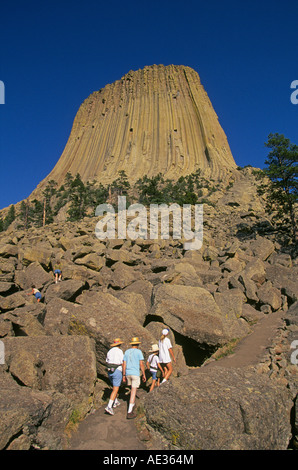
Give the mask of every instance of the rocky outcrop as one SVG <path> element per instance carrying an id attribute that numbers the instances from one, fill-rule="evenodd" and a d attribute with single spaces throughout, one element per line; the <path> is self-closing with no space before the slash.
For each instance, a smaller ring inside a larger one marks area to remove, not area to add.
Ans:
<path id="1" fill-rule="evenodd" d="M 32 448 L 44 448 L 61 449 L 65 445 L 64 432 L 69 419 L 74 411 L 80 416 L 85 416 L 90 409 L 93 398 L 96 375 L 94 344 L 91 339 L 84 337 L 73 337 L 29 336 L 27 337 L 7 337 L 2 340 L 5 347 L 5 364 L 2 368 L 0 376 L 1 384 L 1 399 L 0 410 L 1 422 L 0 445 L 1 449 L 7 449 L 26 450 Z"/>
<path id="2" fill-rule="evenodd" d="M 236 167 L 227 139 L 196 71 L 188 67 L 169 65 L 153 65 L 137 71 L 131 71 L 120 79 L 89 96 L 80 107 L 74 121 L 71 133 L 65 148 L 57 164 L 47 179 L 53 179 L 61 185 L 67 172 L 74 174 L 79 173 L 83 180 L 96 179 L 104 183 L 112 182 L 119 170 L 125 170 L 130 182 L 146 175 L 150 177 L 161 173 L 167 178 L 176 179 L 180 176 L 189 174 L 200 168 L 207 176 L 218 178 Z"/>
<path id="3" fill-rule="evenodd" d="M 274 450 L 287 448 L 291 435 L 290 414 L 292 406 L 291 394 L 285 388 L 274 386 L 267 377 L 261 376 L 250 370 L 224 369 L 217 367 L 210 370 L 206 367 L 192 372 L 186 378 L 181 378 L 171 381 L 158 389 L 156 393 L 148 394 L 145 399 L 146 415 L 147 421 L 152 429 L 161 432 L 168 445 L 172 449 L 203 450 Z"/>

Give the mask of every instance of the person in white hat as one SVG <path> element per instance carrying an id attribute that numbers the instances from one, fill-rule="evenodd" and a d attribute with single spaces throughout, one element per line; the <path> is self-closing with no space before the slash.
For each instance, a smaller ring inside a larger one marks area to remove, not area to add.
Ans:
<path id="1" fill-rule="evenodd" d="M 114 408 L 120 405 L 117 395 L 122 381 L 122 368 L 123 358 L 124 354 L 120 347 L 123 343 L 120 338 L 116 338 L 112 344 L 110 345 L 110 349 L 107 354 L 106 360 L 108 372 L 109 379 L 113 387 L 108 405 L 105 409 L 106 412 L 111 415 L 114 415 L 113 407 Z"/>
<path id="2" fill-rule="evenodd" d="M 172 346 L 170 339 L 168 338 L 169 330 L 170 329 L 164 329 L 163 328 L 161 337 L 158 344 L 159 348 L 159 359 L 162 364 L 162 365 L 164 372 L 164 378 L 162 382 L 160 383 L 163 383 L 168 380 L 173 371 L 173 369 L 171 357 L 176 364 L 176 360 L 173 353 Z"/>
<path id="3" fill-rule="evenodd" d="M 158 357 L 159 349 L 157 344 L 153 344 L 152 346 L 151 353 L 149 356 L 146 364 L 148 369 L 149 369 L 152 376 L 152 383 L 150 387 L 149 392 L 153 391 L 155 385 L 159 386 L 160 382 L 160 378 L 156 376 L 158 372 L 160 369 L 161 375 L 163 378 L 164 376 L 164 372 L 160 364 L 159 355 Z"/>
<path id="4" fill-rule="evenodd" d="M 135 403 L 137 389 L 140 385 L 140 372 L 142 372 L 142 377 L 144 382 L 146 381 L 144 361 L 143 352 L 138 348 L 141 343 L 137 337 L 133 337 L 130 343 L 132 347 L 125 351 L 123 361 L 123 381 L 132 387 L 131 388 L 130 397 L 127 418 L 130 419 L 137 417 L 133 410 Z"/>

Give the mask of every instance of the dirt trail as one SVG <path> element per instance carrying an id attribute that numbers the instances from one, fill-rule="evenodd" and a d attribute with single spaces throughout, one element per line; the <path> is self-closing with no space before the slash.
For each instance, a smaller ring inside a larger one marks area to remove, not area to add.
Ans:
<path id="1" fill-rule="evenodd" d="M 122 399 L 120 406 L 116 408 L 114 416 L 107 415 L 104 410 L 105 405 L 88 416 L 79 426 L 77 432 L 75 432 L 70 440 L 68 450 L 146 450 L 146 448 L 139 438 L 137 429 L 134 420 L 130 420 L 126 419 L 127 407 L 127 402 Z M 268 347 L 270 347 L 277 332 L 283 323 L 284 312 L 275 312 L 266 316 L 254 326 L 252 332 L 239 343 L 232 354 L 217 361 L 210 362 L 206 367 L 244 367 L 258 363 Z M 142 389 L 137 392 L 139 396 L 146 392 Z"/>
<path id="2" fill-rule="evenodd" d="M 270 347 L 274 338 L 277 333 L 279 328 L 283 326 L 283 319 L 285 312 L 279 311 L 267 315 L 254 326 L 251 333 L 238 343 L 234 350 L 234 353 L 222 358 L 218 361 L 211 362 L 205 367 L 210 367 L 218 365 L 222 367 L 243 367 L 256 364 L 259 362 L 266 351 L 266 348 Z"/>
<path id="3" fill-rule="evenodd" d="M 80 424 L 77 431 L 71 437 L 68 450 L 146 450 L 146 448 L 139 439 L 137 430 L 133 419 L 127 419 L 127 403 L 124 399 L 120 399 L 121 405 L 116 408 L 113 417 L 105 412 L 106 404 L 90 415 L 83 421 Z M 136 406 L 139 404 L 136 399 Z M 140 391 L 142 394 L 147 392 Z"/>

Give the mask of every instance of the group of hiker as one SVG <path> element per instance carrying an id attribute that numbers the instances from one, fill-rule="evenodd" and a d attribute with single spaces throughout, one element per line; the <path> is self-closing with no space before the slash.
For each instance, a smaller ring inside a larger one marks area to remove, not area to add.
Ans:
<path id="1" fill-rule="evenodd" d="M 108 351 L 106 359 L 109 380 L 113 388 L 110 397 L 108 404 L 105 410 L 108 414 L 113 415 L 114 413 L 113 409 L 121 404 L 117 398 L 120 386 L 123 383 L 131 387 L 129 403 L 127 415 L 128 419 L 135 418 L 134 408 L 137 390 L 140 386 L 142 377 L 143 382 L 146 382 L 145 365 L 143 353 L 138 347 L 141 343 L 137 337 L 133 337 L 130 343 L 131 347 L 123 353 L 121 346 L 123 343 L 120 338 L 116 338 Z M 172 373 L 173 370 L 172 361 L 176 362 L 173 352 L 171 342 L 168 336 L 169 330 L 166 328 L 162 330 L 162 334 L 158 344 L 153 344 L 148 358 L 146 362 L 146 367 L 150 372 L 152 379 L 149 392 L 152 392 L 155 387 L 167 381 Z M 62 272 L 60 264 L 56 264 L 53 269 L 53 273 L 56 285 L 62 279 Z M 37 301 L 40 302 L 42 298 L 41 293 L 33 283 L 31 292 L 26 295 L 34 295 Z"/>
<path id="2" fill-rule="evenodd" d="M 119 387 L 123 383 L 131 387 L 127 415 L 127 419 L 131 419 L 136 417 L 134 409 L 137 390 L 140 386 L 142 377 L 143 382 L 146 382 L 145 365 L 143 353 L 139 348 L 141 343 L 138 337 L 133 337 L 130 343 L 130 348 L 123 352 L 120 346 L 124 343 L 117 337 L 111 345 L 106 357 L 107 366 L 109 379 L 112 386 L 112 390 L 108 404 L 105 410 L 109 415 L 114 415 L 114 408 L 120 405 L 118 398 Z M 146 366 L 149 370 L 152 377 L 152 381 L 149 392 L 153 391 L 154 387 L 166 382 L 169 378 L 173 371 L 172 360 L 176 362 L 173 352 L 171 342 L 168 336 L 169 330 L 165 328 L 162 330 L 162 334 L 158 344 L 153 344 L 150 351 L 150 354 L 146 362 Z"/>

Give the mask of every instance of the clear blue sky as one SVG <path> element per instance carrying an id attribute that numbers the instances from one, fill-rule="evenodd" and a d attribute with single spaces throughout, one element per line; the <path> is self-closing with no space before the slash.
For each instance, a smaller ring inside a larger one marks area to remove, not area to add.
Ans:
<path id="1" fill-rule="evenodd" d="M 236 163 L 241 166 L 250 165 L 263 168 L 268 150 L 264 146 L 270 132 L 280 132 L 298 145 L 298 106 L 291 103 L 291 82 L 298 79 L 298 0 L 252 0 L 248 1 L 214 0 L 210 2 L 198 0 L 131 0 L 127 1 L 77 0 L 17 0 L 0 2 L 0 79 L 5 85 L 5 104 L 0 104 L 0 127 L 1 187 L 0 209 L 28 197 L 38 183 L 49 174 L 61 155 L 68 139 L 74 118 L 80 105 L 91 93 L 120 78 L 130 70 L 136 70 L 152 64 L 188 65 L 197 71 L 213 105 L 228 139 Z"/>

